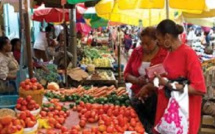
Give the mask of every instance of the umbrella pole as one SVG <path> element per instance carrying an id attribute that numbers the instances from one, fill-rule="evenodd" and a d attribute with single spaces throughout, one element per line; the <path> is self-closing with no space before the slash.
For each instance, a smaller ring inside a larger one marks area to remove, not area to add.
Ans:
<path id="1" fill-rule="evenodd" d="M 119 34 L 120 34 L 118 31 L 117 35 L 118 41 L 118 83 L 121 83 L 121 53 L 120 49 L 121 45 L 121 40 Z"/>
<path id="2" fill-rule="evenodd" d="M 169 0 L 166 0 L 166 19 L 169 19 Z"/>
<path id="3" fill-rule="evenodd" d="M 22 14 L 23 16 L 22 12 L 23 14 L 22 9 L 22 0 L 19 0 L 19 21 L 20 19 L 19 24 L 19 38 L 22 39 L 22 34 L 23 24 L 22 26 L 23 22 L 23 18 Z"/>
<path id="4" fill-rule="evenodd" d="M 72 54 L 73 56 L 72 61 L 72 65 L 74 69 L 77 65 L 77 47 L 76 32 L 76 10 L 77 9 L 73 8 L 71 9 L 70 10 L 70 41 L 69 50 Z"/>
<path id="5" fill-rule="evenodd" d="M 68 32 L 67 26 L 65 20 L 63 24 L 64 28 L 64 59 L 65 73 L 65 81 L 66 87 L 68 87 L 68 83 L 67 70 L 67 59 L 68 61 L 67 52 L 67 43 L 68 45 L 67 38 L 68 35 L 67 32 L 68 34 L 67 30 Z"/>
<path id="6" fill-rule="evenodd" d="M 28 0 L 25 0 L 25 11 L 24 15 L 25 27 L 25 32 L 26 44 L 27 54 L 28 68 L 29 74 L 29 78 L 32 78 L 33 76 L 33 69 L 32 58 L 31 47 L 31 43 L 30 28 L 30 24 L 28 10 Z"/>

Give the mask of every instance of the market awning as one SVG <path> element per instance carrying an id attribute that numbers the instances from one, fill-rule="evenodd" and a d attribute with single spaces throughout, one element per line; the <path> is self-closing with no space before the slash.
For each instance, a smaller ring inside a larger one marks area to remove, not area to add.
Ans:
<path id="1" fill-rule="evenodd" d="M 207 11 L 203 11 L 203 12 L 199 14 L 195 14 L 183 12 L 182 15 L 187 18 L 208 18 L 215 17 L 215 9 L 214 9 Z"/>

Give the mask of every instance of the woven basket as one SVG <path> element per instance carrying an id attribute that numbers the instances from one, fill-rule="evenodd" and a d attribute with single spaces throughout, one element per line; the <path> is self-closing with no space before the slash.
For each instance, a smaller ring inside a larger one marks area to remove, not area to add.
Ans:
<path id="1" fill-rule="evenodd" d="M 36 101 L 36 103 L 40 105 L 41 106 L 42 106 L 42 102 L 44 94 L 44 89 L 38 90 L 31 90 L 27 91 L 21 88 L 19 90 L 19 96 L 25 98 L 29 95 L 33 97 L 31 98 Z"/>

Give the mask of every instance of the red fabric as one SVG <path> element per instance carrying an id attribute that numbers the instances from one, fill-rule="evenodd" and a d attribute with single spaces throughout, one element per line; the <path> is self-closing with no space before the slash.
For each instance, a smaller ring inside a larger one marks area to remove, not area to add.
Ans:
<path id="1" fill-rule="evenodd" d="M 180 35 L 180 38 L 183 44 L 187 43 L 187 38 L 186 40 L 187 36 L 186 33 L 184 33 Z"/>
<path id="2" fill-rule="evenodd" d="M 124 72 L 124 76 L 126 80 L 127 75 L 130 74 L 134 76 L 138 77 L 140 76 L 139 71 L 138 72 L 140 66 L 141 66 L 143 55 L 143 49 L 140 45 L 140 47 L 134 49 L 127 64 L 125 71 Z M 152 66 L 157 64 L 162 63 L 166 56 L 167 55 L 167 51 L 161 48 L 160 49 L 155 57 L 151 60 L 151 65 L 149 66 Z M 133 93 L 137 94 L 142 86 L 143 85 L 135 85 L 133 84 L 131 88 L 133 92 Z"/>
<path id="3" fill-rule="evenodd" d="M 166 59 L 164 63 L 164 66 L 167 72 L 168 73 L 167 78 L 171 79 L 175 79 L 182 76 L 190 80 L 191 84 L 191 86 L 197 90 L 198 90 L 205 93 L 206 91 L 204 78 L 200 62 L 196 54 L 189 46 L 185 45 L 181 45 L 176 51 L 170 53 Z M 189 129 L 189 134 L 197 134 L 199 129 L 200 124 L 201 110 L 202 96 L 193 95 L 189 95 L 189 124 L 190 122 Z M 168 100 L 165 95 L 164 90 L 159 90 L 158 93 L 158 99 L 156 116 L 155 125 L 158 124 L 158 123 L 163 115 L 166 108 L 168 104 Z"/>
<path id="4" fill-rule="evenodd" d="M 13 52 L 14 58 L 18 61 L 16 62 L 20 63 L 20 59 L 21 53 L 20 51 L 15 51 Z"/>

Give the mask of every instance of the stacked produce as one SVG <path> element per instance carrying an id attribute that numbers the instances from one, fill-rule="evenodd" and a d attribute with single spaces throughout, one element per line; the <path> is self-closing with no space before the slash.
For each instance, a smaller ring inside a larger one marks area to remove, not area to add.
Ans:
<path id="1" fill-rule="evenodd" d="M 53 64 L 49 64 L 45 66 L 47 69 L 47 71 L 45 71 L 42 69 L 37 69 L 35 70 L 35 74 L 36 78 L 40 81 L 41 84 L 45 86 L 46 84 L 50 82 L 54 82 L 59 83 L 60 81 L 60 77 L 58 73 L 57 72 L 57 67 Z"/>
<path id="2" fill-rule="evenodd" d="M 31 111 L 25 110 L 27 111 L 23 111 L 18 115 L 18 119 L 20 119 L 20 122 L 24 128 L 32 128 L 37 124 L 37 120 L 35 116 L 34 115 L 29 112 Z"/>
<path id="3" fill-rule="evenodd" d="M 112 63 L 110 59 L 108 58 L 103 57 L 101 58 L 97 58 L 91 59 L 90 57 L 86 57 L 85 59 L 84 57 L 80 63 L 85 65 L 92 64 L 93 64 L 97 67 L 112 67 Z"/>
<path id="4" fill-rule="evenodd" d="M 36 103 L 35 100 L 32 99 L 32 96 L 27 96 L 26 99 L 25 99 L 21 97 L 17 100 L 16 109 L 16 110 L 23 111 L 29 110 L 30 111 L 34 111 L 39 109 L 40 108 L 39 104 Z"/>
<path id="5" fill-rule="evenodd" d="M 84 57 L 89 57 L 87 58 L 94 59 L 101 58 L 100 52 L 96 49 L 94 48 L 90 48 L 86 47 L 85 49 L 84 47 Z"/>
<path id="6" fill-rule="evenodd" d="M 137 115 L 134 110 L 130 107 L 126 108 L 127 107 L 122 107 L 111 105 L 107 105 L 93 104 L 81 102 L 79 103 L 81 104 L 73 109 L 79 111 L 79 116 L 80 120 L 79 125 L 83 128 L 85 127 L 86 123 L 93 123 L 98 122 L 98 126 L 93 128 L 90 129 L 92 130 L 85 130 L 93 134 L 99 133 L 105 133 L 103 132 L 110 133 L 123 133 L 126 131 L 135 131 L 139 134 L 143 134 L 144 133 L 144 129 L 140 121 L 139 120 Z M 79 131 L 74 128 L 71 129 L 74 131 Z"/>
<path id="7" fill-rule="evenodd" d="M 76 89 L 66 90 L 54 91 L 50 91 L 46 92 L 45 96 L 46 96 L 49 98 L 55 98 L 59 99 L 64 102 L 67 101 L 71 102 L 71 101 L 76 103 L 74 104 L 79 104 L 81 100 L 82 101 L 86 103 L 92 103 L 107 104 L 111 104 L 128 106 L 130 105 L 130 101 L 126 91 L 125 88 L 119 88 L 117 89 L 113 86 L 109 87 L 103 87 L 99 88 L 97 87 L 93 87 L 87 90 L 82 87 L 80 87 Z M 75 105 L 73 104 L 69 105 L 72 107 Z"/>
<path id="8" fill-rule="evenodd" d="M 30 90 L 39 90 L 43 89 L 43 86 L 39 83 L 38 83 L 36 78 L 31 78 L 33 79 L 27 79 L 24 81 L 20 83 L 21 90 L 22 89 L 27 91 Z"/>
<path id="9" fill-rule="evenodd" d="M 41 112 L 40 113 L 41 118 L 43 119 L 47 119 L 48 121 L 49 126 L 52 128 L 60 129 L 63 128 L 63 124 L 64 124 L 66 119 L 69 115 L 70 114 L 65 107 L 64 108 L 62 104 L 60 104 L 58 100 L 51 100 L 50 102 L 43 104 L 43 107 Z"/>
<path id="10" fill-rule="evenodd" d="M 91 76 L 90 75 L 88 79 L 93 80 L 115 80 L 115 78 L 113 72 L 110 70 L 96 70 Z"/>
<path id="11" fill-rule="evenodd" d="M 13 134 L 17 132 L 19 132 L 23 129 L 23 125 L 20 119 L 15 118 L 11 116 L 3 116 L 5 117 L 1 117 L 0 120 L 0 134 Z"/>

